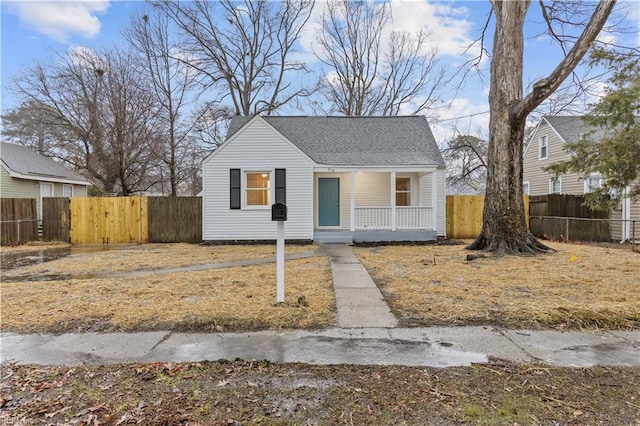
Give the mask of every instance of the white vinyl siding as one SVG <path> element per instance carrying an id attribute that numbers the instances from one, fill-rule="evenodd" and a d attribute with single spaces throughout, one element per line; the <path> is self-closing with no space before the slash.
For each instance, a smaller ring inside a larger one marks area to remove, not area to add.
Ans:
<path id="1" fill-rule="evenodd" d="M 244 170 L 267 170 L 272 171 L 277 168 L 286 168 L 286 192 L 288 212 L 288 219 L 285 223 L 285 239 L 313 239 L 313 173 L 312 164 L 309 159 L 258 117 L 242 129 L 208 158 L 203 162 L 203 240 L 272 240 L 276 238 L 276 222 L 271 221 L 270 208 L 230 210 L 229 205 L 230 182 L 229 170 L 233 168 Z"/>
<path id="2" fill-rule="evenodd" d="M 437 219 L 437 235 L 440 237 L 446 237 L 446 219 L 445 215 L 446 209 L 446 185 L 445 170 L 439 169 L 432 174 L 428 174 L 422 175 L 419 179 L 419 205 L 424 206 L 432 206 L 432 179 L 436 178 L 437 195 L 436 193 L 438 205 L 436 209 Z"/>
<path id="3" fill-rule="evenodd" d="M 564 144 L 562 140 L 554 130 L 550 127 L 546 121 L 543 121 L 532 136 L 531 141 L 524 154 L 523 171 L 523 181 L 529 181 L 530 196 L 544 195 L 549 194 L 550 185 L 549 180 L 553 178 L 553 173 L 544 171 L 543 168 L 556 162 L 567 159 L 571 156 L 563 150 Z M 581 175 L 572 173 L 562 175 L 562 193 L 574 195 L 582 194 L 584 190 L 584 181 Z M 543 136 L 547 138 L 548 152 L 547 160 L 539 160 L 539 139 Z"/>

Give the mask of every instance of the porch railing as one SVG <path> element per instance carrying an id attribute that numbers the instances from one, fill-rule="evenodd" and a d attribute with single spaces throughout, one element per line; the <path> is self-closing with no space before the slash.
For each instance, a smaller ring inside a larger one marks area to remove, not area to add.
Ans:
<path id="1" fill-rule="evenodd" d="M 433 209 L 430 207 L 396 207 L 396 220 L 395 227 L 392 226 L 392 207 L 357 207 L 355 210 L 355 230 L 390 230 L 394 228 L 399 230 L 420 229 L 433 229 Z"/>

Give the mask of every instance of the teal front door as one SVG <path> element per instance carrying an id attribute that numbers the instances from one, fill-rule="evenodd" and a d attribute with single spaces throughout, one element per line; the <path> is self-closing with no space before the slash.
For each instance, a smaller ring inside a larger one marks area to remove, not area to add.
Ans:
<path id="1" fill-rule="evenodd" d="M 339 178 L 318 178 L 318 226 L 340 226 L 340 197 Z"/>

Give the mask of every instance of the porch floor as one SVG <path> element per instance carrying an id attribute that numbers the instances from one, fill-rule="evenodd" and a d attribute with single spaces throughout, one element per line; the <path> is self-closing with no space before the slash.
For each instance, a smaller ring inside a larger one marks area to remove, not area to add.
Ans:
<path id="1" fill-rule="evenodd" d="M 329 231 L 321 230 L 314 230 L 314 243 L 340 243 L 349 244 L 365 242 L 413 242 L 436 241 L 437 237 L 436 231 L 432 230 L 401 230 L 393 231 L 387 230 L 365 231 L 359 231 L 333 230 Z"/>

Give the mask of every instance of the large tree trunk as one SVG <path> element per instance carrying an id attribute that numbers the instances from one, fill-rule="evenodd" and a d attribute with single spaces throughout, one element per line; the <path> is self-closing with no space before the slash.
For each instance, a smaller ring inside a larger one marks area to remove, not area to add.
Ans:
<path id="1" fill-rule="evenodd" d="M 511 109 L 523 99 L 523 24 L 530 1 L 515 1 L 499 2 L 495 1 L 494 8 L 496 19 L 496 27 L 491 65 L 490 91 L 489 95 L 490 113 L 487 178 L 483 226 L 480 236 L 468 248 L 474 250 L 483 249 L 501 255 L 505 253 L 523 253 L 532 254 L 538 251 L 549 251 L 550 249 L 539 242 L 531 233 L 526 225 L 522 186 L 523 162 L 523 145 L 526 116 L 514 116 Z"/>
<path id="2" fill-rule="evenodd" d="M 506 253 L 519 254 L 533 254 L 553 250 L 540 242 L 531 234 L 526 225 L 522 189 L 524 131 L 527 115 L 560 86 L 566 77 L 574 70 L 602 29 L 615 4 L 615 0 L 603 0 L 597 3 L 593 13 L 583 32 L 563 59 L 547 78 L 537 81 L 528 95 L 523 98 L 522 76 L 523 66 L 523 34 L 524 20 L 531 1 L 491 0 L 496 19 L 491 71 L 489 102 L 490 106 L 490 118 L 487 184 L 484 211 L 483 226 L 480 236 L 467 248 L 473 250 L 486 250 L 501 255 Z"/>

